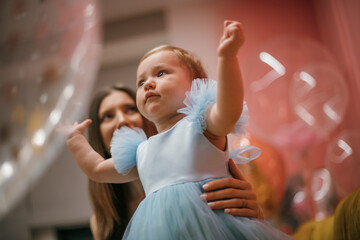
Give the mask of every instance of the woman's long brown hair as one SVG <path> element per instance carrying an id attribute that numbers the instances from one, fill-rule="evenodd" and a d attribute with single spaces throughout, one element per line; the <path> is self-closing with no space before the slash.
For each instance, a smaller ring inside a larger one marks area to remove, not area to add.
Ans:
<path id="1" fill-rule="evenodd" d="M 89 179 L 88 188 L 93 210 L 96 217 L 97 231 L 97 238 L 102 239 L 121 239 L 131 216 L 129 216 L 129 207 L 130 185 L 129 183 L 119 184 L 97 183 Z M 136 99 L 134 91 L 124 86 L 113 86 L 104 89 L 98 92 L 93 99 L 90 105 L 89 118 L 93 121 L 88 130 L 89 136 L 89 142 L 93 149 L 106 159 L 111 157 L 111 156 L 103 142 L 100 130 L 99 108 L 101 103 L 106 96 L 115 91 L 121 91 L 127 94 L 135 101 Z M 154 125 L 143 117 L 144 128 L 145 132 L 150 136 L 156 133 Z"/>

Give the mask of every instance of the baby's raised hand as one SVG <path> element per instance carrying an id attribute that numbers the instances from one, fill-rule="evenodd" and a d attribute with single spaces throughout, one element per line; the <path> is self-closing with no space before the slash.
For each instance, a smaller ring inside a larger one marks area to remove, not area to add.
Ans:
<path id="1" fill-rule="evenodd" d="M 92 120 L 88 119 L 86 120 L 85 120 L 79 124 L 80 123 L 76 122 L 72 125 L 63 126 L 59 127 L 59 130 L 67 135 L 67 139 L 69 139 L 77 135 L 83 135 L 86 129 L 92 122 Z"/>
<path id="2" fill-rule="evenodd" d="M 218 49 L 218 55 L 221 56 L 236 56 L 237 52 L 244 42 L 245 38 L 242 24 L 240 22 L 227 20 L 224 23 L 224 32 L 222 37 L 221 37 Z"/>

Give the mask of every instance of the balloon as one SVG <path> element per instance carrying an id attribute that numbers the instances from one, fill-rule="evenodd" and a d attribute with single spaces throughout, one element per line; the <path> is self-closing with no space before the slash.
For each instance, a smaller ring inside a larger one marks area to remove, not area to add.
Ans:
<path id="1" fill-rule="evenodd" d="M 343 198 L 360 187 L 360 131 L 355 131 L 346 130 L 342 132 L 329 143 L 327 147 L 326 160 L 326 167 L 329 171 L 331 175 L 336 194 L 342 199 Z"/>
<path id="2" fill-rule="evenodd" d="M 329 217 L 333 212 L 332 200 L 333 194 L 330 174 L 328 170 L 323 168 L 319 169 L 317 169 L 314 173 L 312 179 L 312 185 L 311 183 L 313 195 L 312 194 L 315 205 L 315 220 L 321 220 L 325 218 L 325 217 Z"/>
<path id="3" fill-rule="evenodd" d="M 291 102 L 297 115 L 307 124 L 320 134 L 327 137 L 342 120 L 347 108 L 349 98 L 345 79 L 341 72 L 332 64 L 319 62 L 309 65 L 294 74 L 292 85 L 290 89 L 290 94 Z"/>
<path id="4" fill-rule="evenodd" d="M 245 96 L 249 109 L 250 120 L 248 130 L 258 138 L 270 143 L 279 148 L 294 150 L 302 150 L 319 141 L 323 138 L 298 117 L 294 111 L 290 101 L 290 88 L 294 74 L 313 62 L 335 63 L 334 59 L 328 51 L 320 44 L 313 40 L 302 37 L 290 36 L 282 36 L 271 40 L 254 50 L 252 54 L 246 58 L 243 64 L 242 69 L 245 86 Z"/>
<path id="5" fill-rule="evenodd" d="M 97 7 L 95 0 L 80 0 L 77 1 L 2 1 L 0 9 L 0 74 L 1 78 L 0 89 L 0 107 L 1 111 L 0 124 L 1 145 L 0 150 L 0 219 L 4 216 L 20 199 L 35 182 L 47 168 L 64 145 L 64 136 L 55 131 L 58 123 L 66 120 L 73 121 L 82 115 L 94 82 L 98 65 L 99 54 L 101 49 Z"/>
<path id="6" fill-rule="evenodd" d="M 299 225 L 312 219 L 315 220 L 320 220 L 331 215 L 333 212 L 333 193 L 330 174 L 327 169 L 321 168 L 313 171 L 310 186 L 312 202 L 309 201 L 309 196 L 302 176 L 296 175 L 291 176 L 288 180 L 288 188 L 284 197 L 286 209 L 282 209 L 282 214 L 285 222 L 296 223 L 295 225 Z M 314 207 L 314 217 L 312 214 L 312 207 Z M 294 226 L 296 230 L 298 226 Z M 313 206 L 309 205 L 313 203 Z"/>
<path id="7" fill-rule="evenodd" d="M 247 134 L 248 135 L 238 138 L 231 136 L 229 142 L 230 148 L 235 148 L 242 145 L 252 145 L 260 148 L 262 152 L 258 158 L 247 164 L 240 164 L 238 166 L 242 171 L 246 179 L 248 179 L 252 184 L 257 195 L 258 202 L 264 211 L 265 216 L 268 218 L 272 217 L 278 208 L 285 192 L 286 182 L 286 173 L 285 164 L 279 152 L 273 147 Z"/>

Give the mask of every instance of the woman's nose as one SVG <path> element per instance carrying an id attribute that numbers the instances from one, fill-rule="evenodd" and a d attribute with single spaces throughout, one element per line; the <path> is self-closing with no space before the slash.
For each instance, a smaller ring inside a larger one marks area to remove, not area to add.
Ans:
<path id="1" fill-rule="evenodd" d="M 153 78 L 149 78 L 145 83 L 144 86 L 145 90 L 155 89 L 156 85 L 155 80 Z"/>
<path id="2" fill-rule="evenodd" d="M 121 112 L 118 112 L 117 115 L 117 121 L 116 125 L 117 124 L 116 128 L 119 129 L 124 126 L 131 127 L 131 124 L 128 118 L 125 113 Z"/>

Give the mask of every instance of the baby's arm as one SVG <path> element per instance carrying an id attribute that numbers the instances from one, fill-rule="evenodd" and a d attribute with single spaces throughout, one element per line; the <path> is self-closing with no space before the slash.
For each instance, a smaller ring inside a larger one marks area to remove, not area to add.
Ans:
<path id="1" fill-rule="evenodd" d="M 67 145 L 73 156 L 80 167 L 87 176 L 94 181 L 99 182 L 121 183 L 126 182 L 132 181 L 138 178 L 137 168 L 133 168 L 126 176 L 120 174 L 115 170 L 113 159 L 108 159 L 106 160 L 92 148 L 86 139 L 83 135 L 87 127 L 91 124 L 91 120 L 88 119 L 79 124 L 75 123 L 69 130 L 69 136 L 67 140 Z"/>
<path id="2" fill-rule="evenodd" d="M 234 21 L 225 21 L 224 26 L 224 32 L 218 48 L 218 86 L 216 102 L 209 110 L 207 118 L 207 131 L 216 136 L 225 136 L 232 131 L 242 112 L 244 95 L 243 90 L 243 84 L 237 56 L 238 51 L 244 42 L 244 35 L 242 25 L 241 23 Z"/>

